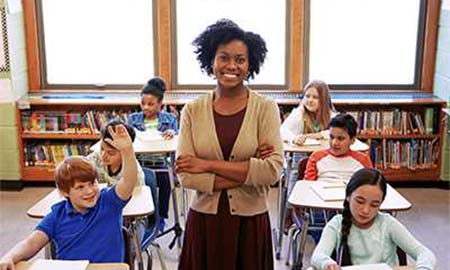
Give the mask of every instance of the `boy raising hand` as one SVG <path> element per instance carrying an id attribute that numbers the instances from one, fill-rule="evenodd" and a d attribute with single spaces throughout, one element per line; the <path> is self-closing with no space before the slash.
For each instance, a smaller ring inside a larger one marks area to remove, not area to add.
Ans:
<path id="1" fill-rule="evenodd" d="M 30 235 L 11 249 L 0 261 L 0 270 L 14 270 L 14 263 L 31 258 L 52 240 L 56 248 L 56 259 L 71 260 L 88 260 L 93 263 L 110 262 L 124 262 L 125 243 L 122 234 L 122 210 L 130 198 L 136 183 L 137 175 L 137 164 L 134 153 L 131 139 L 124 125 L 108 126 L 112 138 L 106 141 L 120 151 L 124 170 L 123 177 L 112 187 L 99 190 L 97 178 L 98 174 L 93 164 L 87 158 L 79 156 L 68 157 L 56 167 L 55 180 L 57 188 L 66 199 L 53 205 L 50 213 L 41 221 Z"/>

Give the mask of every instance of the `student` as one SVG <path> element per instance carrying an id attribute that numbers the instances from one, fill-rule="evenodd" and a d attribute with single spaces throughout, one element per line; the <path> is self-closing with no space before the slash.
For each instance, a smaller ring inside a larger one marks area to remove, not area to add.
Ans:
<path id="1" fill-rule="evenodd" d="M 330 148 L 314 152 L 309 158 L 305 172 L 305 180 L 316 180 L 342 183 L 348 181 L 353 173 L 359 169 L 364 168 L 372 168 L 372 164 L 368 155 L 364 153 L 351 150 L 350 147 L 354 142 L 356 138 L 357 124 L 353 117 L 349 114 L 341 113 L 331 119 L 329 126 Z"/>
<path id="2" fill-rule="evenodd" d="M 120 151 L 108 143 L 105 139 L 112 139 L 111 133 L 109 131 L 109 127 L 114 128 L 119 125 L 123 125 L 126 129 L 133 143 L 136 135 L 134 129 L 119 119 L 113 119 L 106 124 L 101 130 L 100 149 L 96 149 L 86 157 L 93 161 L 96 167 L 99 176 L 98 181 L 100 183 L 105 183 L 109 186 L 116 184 L 121 179 L 123 174 L 122 159 Z M 137 185 L 145 185 L 144 173 L 138 162 L 137 167 Z M 156 189 L 156 182 L 155 187 Z"/>
<path id="3" fill-rule="evenodd" d="M 100 149 L 97 149 L 87 156 L 95 165 L 98 175 L 98 183 L 105 183 L 109 186 L 115 185 L 123 176 L 124 170 L 120 151 L 108 143 L 106 139 L 112 139 L 112 136 L 110 132 L 110 126 L 114 130 L 117 126 L 121 125 L 125 127 L 133 143 L 135 139 L 135 130 L 130 126 L 126 124 L 120 119 L 112 119 L 101 129 Z M 155 179 L 147 179 L 152 195 L 154 205 L 156 210 L 159 203 L 157 199 L 157 184 Z M 136 186 L 145 185 L 145 175 L 140 165 L 136 160 L 137 166 L 137 179 Z M 155 211 L 153 215 L 159 215 L 159 211 Z"/>
<path id="4" fill-rule="evenodd" d="M 50 241 L 54 242 L 56 249 L 56 258 L 66 260 L 88 260 L 92 263 L 111 262 L 123 262 L 125 249 L 122 233 L 122 210 L 130 198 L 136 183 L 137 165 L 131 139 L 124 126 L 120 125 L 114 128 L 109 126 L 109 130 L 112 139 L 108 138 L 104 140 L 119 151 L 122 158 L 123 176 L 113 187 L 100 190 L 97 183 L 98 175 L 95 167 L 90 160 L 85 157 L 75 156 L 67 158 L 57 166 L 55 173 L 55 181 L 58 189 L 67 199 L 52 206 L 52 211 L 39 223 L 34 231 L 24 240 L 19 243 L 3 256 L 0 263 L 0 269 L 14 269 L 14 264 L 20 261 L 29 259 L 34 256 Z"/>
<path id="5" fill-rule="evenodd" d="M 128 116 L 127 123 L 140 131 L 147 131 L 152 130 L 161 132 L 161 136 L 165 139 L 171 139 L 174 135 L 178 133 L 178 125 L 177 120 L 173 115 L 162 110 L 164 94 L 166 90 L 166 85 L 163 79 L 156 77 L 151 79 L 146 83 L 141 91 L 141 102 L 140 106 L 142 111 L 133 113 Z"/>
<path id="6" fill-rule="evenodd" d="M 306 85 L 304 89 L 304 96 L 299 106 L 292 111 L 283 123 L 280 130 L 283 141 L 290 142 L 301 145 L 305 142 L 306 138 L 321 139 L 329 138 L 326 130 L 330 119 L 336 115 L 334 107 L 331 101 L 329 87 L 324 81 L 318 80 L 313 80 Z"/>
<path id="7" fill-rule="evenodd" d="M 267 52 L 264 40 L 257 34 L 244 31 L 231 20 L 223 19 L 207 27 L 193 42 L 201 69 L 216 79 L 216 88 L 208 94 L 189 103 L 182 109 L 180 136 L 177 151 L 176 170 L 182 186 L 195 191 L 187 218 L 183 247 L 180 258 L 179 269 L 273 269 L 272 239 L 267 204 L 269 187 L 278 180 L 283 164 L 282 142 L 279 134 L 280 122 L 278 107 L 274 101 L 260 95 L 248 88 L 244 82 L 258 74 Z M 268 155 L 260 148 L 264 145 L 273 146 Z M 261 158 L 255 155 L 261 153 Z"/>
<path id="8" fill-rule="evenodd" d="M 420 243 L 401 223 L 389 214 L 379 212 L 380 207 L 386 196 L 386 180 L 380 172 L 374 169 L 363 168 L 354 173 L 346 187 L 346 197 L 342 214 L 334 216 L 326 225 L 319 243 L 312 254 L 311 263 L 315 269 L 338 270 L 341 266 L 366 264 L 385 263 L 391 266 L 397 266 L 399 262 L 396 251 L 398 246 L 416 261 L 416 270 L 430 270 L 435 269 L 436 260 L 434 254 Z M 337 259 L 329 257 L 336 250 Z"/>
<path id="9" fill-rule="evenodd" d="M 147 131 L 151 130 L 161 132 L 162 137 L 167 140 L 172 139 L 174 135 L 178 133 L 178 125 L 177 120 L 172 114 L 162 110 L 164 93 L 166 90 L 166 85 L 163 79 L 156 77 L 149 80 L 144 86 L 141 92 L 141 112 L 135 112 L 128 116 L 127 123 L 135 128 L 139 131 Z M 170 194 L 170 179 L 168 173 L 158 171 L 156 172 L 157 180 L 157 185 L 159 188 L 159 212 L 160 218 L 159 230 L 163 231 L 165 227 L 165 221 L 168 217 Z M 166 168 L 164 164 L 164 157 L 152 155 L 143 157 L 144 160 L 150 159 L 153 164 L 158 164 L 152 168 Z"/>

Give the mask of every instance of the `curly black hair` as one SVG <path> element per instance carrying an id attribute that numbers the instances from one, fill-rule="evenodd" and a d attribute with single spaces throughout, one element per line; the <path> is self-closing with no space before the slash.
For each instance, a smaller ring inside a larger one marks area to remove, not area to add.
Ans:
<path id="1" fill-rule="evenodd" d="M 243 41 L 246 45 L 248 50 L 249 64 L 249 70 L 246 79 L 253 79 L 255 75 L 259 73 L 261 67 L 265 59 L 267 52 L 266 44 L 261 36 L 252 32 L 247 32 L 242 29 L 234 22 L 228 19 L 222 19 L 207 27 L 192 43 L 195 48 L 194 53 L 197 54 L 197 60 L 199 61 L 201 69 L 209 75 L 213 74 L 213 62 L 217 49 L 221 45 L 226 44 L 234 40 L 238 40 Z"/>

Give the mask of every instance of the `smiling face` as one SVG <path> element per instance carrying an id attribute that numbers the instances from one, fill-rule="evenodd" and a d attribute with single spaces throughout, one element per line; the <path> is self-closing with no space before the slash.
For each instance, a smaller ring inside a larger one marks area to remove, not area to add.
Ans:
<path id="1" fill-rule="evenodd" d="M 304 96 L 303 101 L 304 106 L 309 112 L 316 113 L 319 111 L 320 105 L 320 98 L 318 90 L 314 87 L 311 87 L 307 89 Z"/>
<path id="2" fill-rule="evenodd" d="M 141 100 L 141 108 L 145 116 L 145 118 L 149 119 L 153 119 L 158 116 L 157 115 L 157 114 L 160 110 L 162 105 L 162 101 L 158 101 L 157 97 L 151 94 L 143 94 Z"/>
<path id="3" fill-rule="evenodd" d="M 108 166 L 113 169 L 117 168 L 122 164 L 122 160 L 121 156 L 120 151 L 113 147 L 103 141 L 101 143 L 101 160 L 104 166 Z"/>
<path id="4" fill-rule="evenodd" d="M 95 206 L 97 202 L 99 195 L 99 188 L 97 180 L 93 182 L 88 181 L 84 182 L 78 180 L 74 180 L 74 184 L 70 189 L 68 193 L 64 192 L 63 191 L 63 195 L 69 199 L 73 206 L 77 211 L 82 213 L 86 211 L 86 210 Z"/>
<path id="5" fill-rule="evenodd" d="M 372 225 L 377 214 L 383 201 L 383 193 L 378 185 L 370 185 L 366 184 L 361 186 L 354 190 L 350 196 L 346 198 L 349 202 L 351 212 L 353 224 L 362 229 L 368 228 Z"/>
<path id="6" fill-rule="evenodd" d="M 213 71 L 219 85 L 223 89 L 234 89 L 243 86 L 243 81 L 245 80 L 248 73 L 249 66 L 248 55 L 248 50 L 246 45 L 243 41 L 237 40 L 233 40 L 226 44 L 219 45 L 217 49 L 213 64 Z"/>
<path id="7" fill-rule="evenodd" d="M 332 127 L 329 129 L 330 133 L 329 132 L 330 140 L 330 152 L 335 156 L 342 156 L 346 154 L 350 151 L 350 146 L 354 143 L 355 139 L 356 138 L 351 138 L 347 131 L 345 129 L 338 127 Z"/>

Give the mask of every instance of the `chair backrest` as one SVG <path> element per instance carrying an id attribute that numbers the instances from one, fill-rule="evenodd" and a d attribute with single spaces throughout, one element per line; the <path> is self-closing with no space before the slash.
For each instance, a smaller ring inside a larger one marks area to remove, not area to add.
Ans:
<path id="1" fill-rule="evenodd" d="M 159 202 L 158 193 L 156 192 L 157 188 L 156 181 L 156 175 L 154 171 L 148 168 L 143 167 L 145 178 L 145 184 L 150 187 L 152 194 L 154 205 L 154 211 L 153 215 L 149 216 L 148 219 L 147 226 L 141 241 L 142 249 L 147 248 L 153 241 L 159 233 L 158 226 L 160 220 L 159 209 Z"/>
<path id="2" fill-rule="evenodd" d="M 301 159 L 298 164 L 298 175 L 297 180 L 302 180 L 304 179 L 307 163 L 309 159 L 309 157 L 307 156 Z"/>

